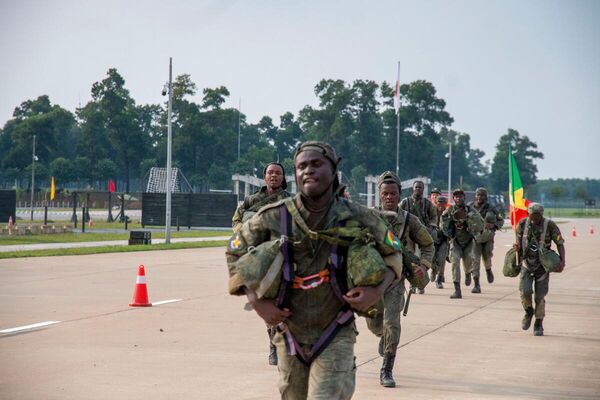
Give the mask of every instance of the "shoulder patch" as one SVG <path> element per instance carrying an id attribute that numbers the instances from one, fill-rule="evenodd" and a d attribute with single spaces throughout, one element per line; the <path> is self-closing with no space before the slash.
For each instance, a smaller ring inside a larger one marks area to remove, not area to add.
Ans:
<path id="1" fill-rule="evenodd" d="M 242 238 L 239 232 L 236 232 L 229 240 L 228 245 L 228 249 L 233 252 L 239 250 L 243 247 L 244 247 L 244 243 Z"/>
<path id="2" fill-rule="evenodd" d="M 396 250 L 401 250 L 400 240 L 389 230 L 386 233 L 385 241 L 383 242 Z"/>

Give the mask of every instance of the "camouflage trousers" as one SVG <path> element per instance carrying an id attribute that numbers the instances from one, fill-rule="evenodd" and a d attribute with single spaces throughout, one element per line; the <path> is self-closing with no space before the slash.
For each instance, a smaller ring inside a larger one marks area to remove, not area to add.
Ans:
<path id="1" fill-rule="evenodd" d="M 366 318 L 368 329 L 378 337 L 383 337 L 384 343 L 384 354 L 395 354 L 400 341 L 401 329 L 401 313 L 404 306 L 404 293 L 405 291 L 404 280 L 402 280 L 396 285 L 384 293 L 384 309 L 383 313 L 378 313 L 374 318 Z"/>
<path id="2" fill-rule="evenodd" d="M 432 268 L 437 275 L 444 277 L 445 267 L 446 263 L 446 259 L 448 256 L 449 248 L 449 244 L 447 239 L 435 247 L 435 252 L 432 264 Z"/>
<path id="3" fill-rule="evenodd" d="M 355 323 L 341 328 L 335 337 L 317 358 L 308 367 L 295 356 L 287 355 L 284 336 L 278 332 L 274 337 L 273 341 L 277 348 L 279 377 L 278 385 L 282 399 L 297 400 L 307 400 L 351 399 L 354 392 L 356 368 L 354 352 L 354 347 L 356 340 L 356 333 Z"/>
<path id="4" fill-rule="evenodd" d="M 480 272 L 481 260 L 483 257 L 483 261 L 485 269 L 488 270 L 492 269 L 492 261 L 494 244 L 494 240 L 492 239 L 484 243 L 476 243 L 474 240 L 473 255 L 473 277 L 480 277 Z"/>
<path id="5" fill-rule="evenodd" d="M 462 259 L 465 274 L 469 274 L 472 272 L 474 240 L 471 240 L 467 246 L 463 248 L 455 242 L 453 242 L 450 252 L 450 257 L 452 265 L 452 276 L 453 282 L 459 283 L 461 279 L 461 274 L 460 265 Z"/>
<path id="6" fill-rule="evenodd" d="M 529 306 L 533 308 L 532 297 L 535 301 L 535 319 L 543 319 L 545 315 L 545 297 L 549 290 L 549 273 L 540 265 L 535 267 L 528 264 L 528 268 L 522 268 L 520 278 L 519 288 L 520 292 L 521 300 L 524 310 L 528 310 Z"/>

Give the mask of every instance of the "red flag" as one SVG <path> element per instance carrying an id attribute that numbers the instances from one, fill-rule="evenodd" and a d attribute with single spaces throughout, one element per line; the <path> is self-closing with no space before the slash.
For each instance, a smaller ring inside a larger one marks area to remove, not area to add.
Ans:
<path id="1" fill-rule="evenodd" d="M 109 192 L 111 193 L 115 192 L 115 184 L 113 180 L 111 178 L 109 181 Z"/>

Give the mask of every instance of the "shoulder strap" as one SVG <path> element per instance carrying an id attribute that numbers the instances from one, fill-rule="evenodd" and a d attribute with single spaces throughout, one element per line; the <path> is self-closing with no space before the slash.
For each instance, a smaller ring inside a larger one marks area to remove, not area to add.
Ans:
<path id="1" fill-rule="evenodd" d="M 527 244 L 527 239 L 529 228 L 529 221 L 530 220 L 526 219 L 524 221 L 524 228 L 522 232 L 521 243 L 521 248 L 523 252 L 523 257 L 525 254 L 525 252 Z"/>
<path id="2" fill-rule="evenodd" d="M 277 305 L 280 308 L 284 308 L 287 304 L 289 300 L 289 292 L 292 288 L 294 277 L 294 271 L 292 262 L 293 258 L 293 248 L 290 243 L 288 238 L 290 233 L 292 232 L 292 218 L 286 207 L 282 205 L 279 207 L 280 213 L 280 227 L 281 237 L 285 239 L 285 243 L 280 247 L 284 257 L 283 266 L 283 276 L 278 290 Z"/>
<path id="3" fill-rule="evenodd" d="M 404 221 L 401 233 L 400 234 L 398 239 L 399 239 L 401 242 L 406 231 L 410 213 L 407 211 L 405 211 L 404 214 Z"/>
<path id="4" fill-rule="evenodd" d="M 539 246 L 544 246 L 545 248 L 545 239 L 549 221 L 547 218 L 544 218 L 543 226 L 543 230 L 539 241 Z"/>

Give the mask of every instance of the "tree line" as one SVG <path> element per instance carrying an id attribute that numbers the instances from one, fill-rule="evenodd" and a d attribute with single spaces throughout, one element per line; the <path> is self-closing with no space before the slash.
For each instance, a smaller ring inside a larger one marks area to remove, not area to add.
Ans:
<path id="1" fill-rule="evenodd" d="M 323 79 L 313 88 L 319 106 L 306 106 L 296 113 L 285 112 L 276 123 L 271 116 L 264 116 L 256 123 L 251 123 L 237 109 L 223 107 L 230 94 L 226 87 L 204 88 L 198 102 L 198 88 L 188 73 L 176 77 L 173 83 L 172 123 L 173 143 L 173 166 L 180 168 L 196 191 L 205 192 L 211 189 L 232 189 L 231 175 L 236 173 L 261 175 L 265 164 L 278 159 L 290 174 L 293 168 L 291 156 L 296 145 L 303 140 L 322 140 L 331 143 L 343 158 L 340 167 L 346 184 L 354 195 L 364 191 L 364 176 L 396 168 L 396 131 L 397 115 L 393 106 L 393 88 L 389 83 L 358 79 L 350 83 L 342 80 Z M 15 108 L 13 116 L 0 130 L 0 182 L 5 187 L 28 187 L 31 178 L 33 136 L 36 136 L 35 186 L 49 186 L 50 177 L 54 176 L 58 187 L 71 186 L 105 191 L 109 179 L 117 180 L 122 191 L 130 192 L 132 180 L 144 180 L 152 166 L 166 166 L 167 128 L 167 104 L 137 104 L 126 87 L 125 79 L 112 67 L 103 79 L 91 85 L 91 100 L 73 113 L 51 102 L 47 95 L 25 101 Z M 448 147 L 452 143 L 452 182 L 468 190 L 484 185 L 496 193 L 506 192 L 508 185 L 508 145 L 512 145 L 525 188 L 536 183 L 536 160 L 544 157 L 535 143 L 512 128 L 499 137 L 492 161 L 483 163 L 484 152 L 471 146 L 469 134 L 451 129 L 453 118 L 446 109 L 446 101 L 439 97 L 433 84 L 423 79 L 400 85 L 400 175 L 403 180 L 421 175 L 431 177 L 434 187 L 447 188 L 448 166 Z M 241 140 L 240 155 L 238 159 L 238 128 Z"/>

